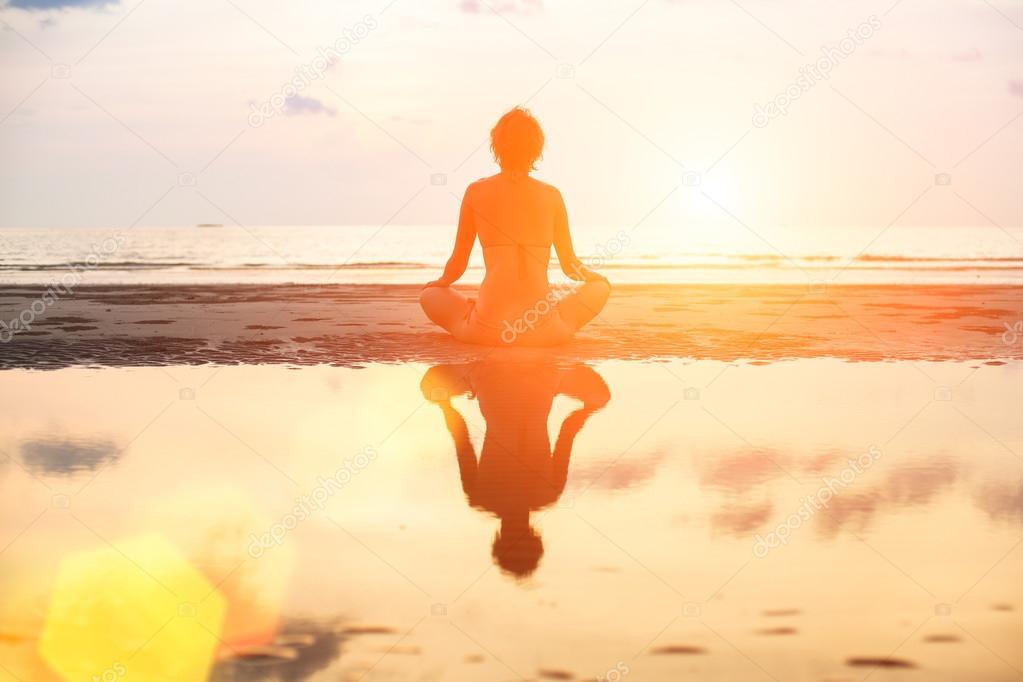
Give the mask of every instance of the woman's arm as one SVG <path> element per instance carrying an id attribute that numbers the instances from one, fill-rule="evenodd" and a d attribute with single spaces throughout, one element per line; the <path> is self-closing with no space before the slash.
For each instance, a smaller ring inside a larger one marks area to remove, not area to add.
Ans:
<path id="1" fill-rule="evenodd" d="M 575 438 L 590 416 L 605 406 L 610 399 L 610 391 L 603 379 L 596 371 L 586 365 L 563 371 L 558 392 L 581 400 L 584 404 L 566 417 L 563 422 L 552 453 L 553 465 L 553 485 L 559 497 L 566 484 L 569 461 Z"/>
<path id="2" fill-rule="evenodd" d="M 473 212 L 469 200 L 470 187 L 466 191 L 462 200 L 457 231 L 453 251 L 440 278 L 428 283 L 426 287 L 437 286 L 444 287 L 449 286 L 460 278 L 465 271 L 477 235 Z"/>
<path id="3" fill-rule="evenodd" d="M 469 374 L 472 365 L 438 365 L 430 368 L 424 376 L 420 388 L 425 399 L 436 404 L 441 408 L 447 429 L 454 443 L 463 489 L 467 497 L 473 497 L 478 466 L 477 459 L 464 418 L 451 404 L 450 399 L 472 390 Z"/>
<path id="4" fill-rule="evenodd" d="M 445 403 L 441 406 L 447 428 L 453 440 L 455 448 L 463 490 L 471 504 L 475 495 L 475 485 L 478 469 L 478 462 L 474 448 L 469 437 L 469 433 L 464 419 L 458 411 L 449 403 Z"/>
<path id="5" fill-rule="evenodd" d="M 560 266 L 565 275 L 574 280 L 579 281 L 606 280 L 606 278 L 585 266 L 575 253 L 569 229 L 567 210 L 560 192 L 555 188 L 555 218 L 553 242 L 558 258 Z"/>

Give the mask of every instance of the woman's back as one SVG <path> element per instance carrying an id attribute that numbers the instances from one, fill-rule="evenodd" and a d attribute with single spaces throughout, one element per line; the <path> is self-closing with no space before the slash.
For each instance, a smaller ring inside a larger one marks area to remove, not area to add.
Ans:
<path id="1" fill-rule="evenodd" d="M 559 344 L 567 340 L 602 309 L 611 290 L 606 278 L 587 267 L 574 252 L 564 200 L 556 188 L 528 176 L 542 155 L 545 136 L 537 121 L 524 109 L 516 108 L 503 115 L 491 132 L 491 148 L 502 172 L 469 185 L 463 199 L 454 245 L 441 277 L 428 283 L 419 297 L 426 316 L 462 341 L 494 346 L 514 344 L 540 346 Z M 481 244 L 487 269 L 476 300 L 449 288 L 464 274 L 477 238 Z M 560 291 L 554 296 L 547 276 L 553 246 L 564 275 L 583 283 L 572 292 Z"/>
<path id="2" fill-rule="evenodd" d="M 520 316 L 546 298 L 550 292 L 548 273 L 550 254 L 561 198 L 556 189 L 523 173 L 503 172 L 472 184 L 465 197 L 483 250 L 486 273 L 479 292 L 479 315 L 498 324 L 503 320 Z"/>

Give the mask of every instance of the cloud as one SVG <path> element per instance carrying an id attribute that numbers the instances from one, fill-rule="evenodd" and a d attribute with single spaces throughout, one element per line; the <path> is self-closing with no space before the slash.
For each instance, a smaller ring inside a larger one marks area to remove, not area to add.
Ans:
<path id="1" fill-rule="evenodd" d="M 284 110 L 285 115 L 291 116 L 296 115 L 324 113 L 329 116 L 334 116 L 336 112 L 317 99 L 310 97 L 306 97 L 299 95 L 295 95 L 287 99 Z"/>
<path id="2" fill-rule="evenodd" d="M 1016 96 L 1023 97 L 1023 80 L 1012 80 L 1008 82 L 1008 87 L 1010 94 Z"/>
<path id="3" fill-rule="evenodd" d="M 492 10 L 498 14 L 530 14 L 543 9 L 543 4 L 542 0 L 502 0 L 498 2 L 490 2 L 484 3 L 483 0 L 462 0 L 459 4 L 459 9 L 463 12 L 473 14 L 479 14 L 484 9 Z"/>
<path id="4" fill-rule="evenodd" d="M 20 447 L 21 458 L 25 466 L 32 472 L 45 475 L 71 475 L 85 471 L 94 471 L 107 462 L 114 462 L 120 457 L 121 451 L 111 441 L 76 440 L 66 439 L 40 439 L 23 442 Z"/>
<path id="5" fill-rule="evenodd" d="M 1023 480 L 1015 482 L 1005 482 L 994 480 L 982 487 L 975 496 L 977 506 L 984 510 L 994 519 L 1009 521 L 1023 521 Z"/>
<path id="6" fill-rule="evenodd" d="M 904 48 L 899 48 L 897 49 L 873 49 L 866 51 L 869 56 L 882 59 L 903 60 L 910 59 L 910 52 Z"/>
<path id="7" fill-rule="evenodd" d="M 952 53 L 950 56 L 950 60 L 958 62 L 977 62 L 983 60 L 983 54 L 975 47 L 967 51 Z"/>
<path id="8" fill-rule="evenodd" d="M 572 490 L 575 493 L 578 486 L 580 495 L 582 489 L 591 487 L 607 490 L 621 490 L 635 488 L 654 478 L 658 468 L 666 453 L 662 451 L 653 451 L 649 455 L 639 458 L 631 458 L 626 461 L 618 461 L 609 466 L 599 463 L 589 466 L 581 466 L 574 469 L 572 479 L 573 483 Z"/>
<path id="9" fill-rule="evenodd" d="M 97 8 L 113 4 L 118 4 L 119 0 L 10 0 L 6 6 L 34 11 L 74 8 Z"/>

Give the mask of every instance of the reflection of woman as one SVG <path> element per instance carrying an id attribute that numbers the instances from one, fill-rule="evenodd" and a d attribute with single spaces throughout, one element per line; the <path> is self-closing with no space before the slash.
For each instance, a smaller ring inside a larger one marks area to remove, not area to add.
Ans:
<path id="1" fill-rule="evenodd" d="M 428 371 L 420 385 L 424 396 L 442 409 L 447 427 L 454 441 L 464 491 L 471 506 L 494 514 L 502 520 L 494 541 L 493 556 L 500 567 L 518 577 L 526 577 L 535 570 L 543 553 L 541 537 L 529 524 L 529 514 L 553 503 L 560 497 L 565 485 L 573 440 L 590 415 L 605 405 L 611 397 L 607 385 L 593 369 L 583 366 L 564 369 L 550 364 L 478 362 L 464 365 L 438 365 Z M 486 422 L 486 434 L 478 462 L 463 416 L 451 405 L 450 398 L 466 393 L 478 398 L 480 411 Z M 554 396 L 564 394 L 582 401 L 583 405 L 565 418 L 552 453 L 547 428 L 547 423 Z"/>

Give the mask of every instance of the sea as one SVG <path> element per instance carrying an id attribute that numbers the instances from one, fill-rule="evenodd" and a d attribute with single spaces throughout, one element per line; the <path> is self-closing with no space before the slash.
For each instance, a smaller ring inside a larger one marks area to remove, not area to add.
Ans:
<path id="1" fill-rule="evenodd" d="M 78 284 L 204 284 L 271 283 L 340 284 L 350 283 L 415 284 L 435 279 L 449 256 L 455 230 L 451 225 L 283 226 L 194 225 L 178 227 L 90 228 L 0 228 L 0 285 L 50 284 L 62 281 Z M 883 227 L 757 230 L 741 226 L 688 226 L 679 229 L 605 228 L 574 229 L 575 251 L 590 267 L 605 274 L 614 283 L 873 284 L 1023 284 L 1023 230 L 989 227 Z M 462 281 L 479 283 L 484 271 L 478 244 Z M 560 279 L 555 258 L 551 260 L 552 282 Z"/>

